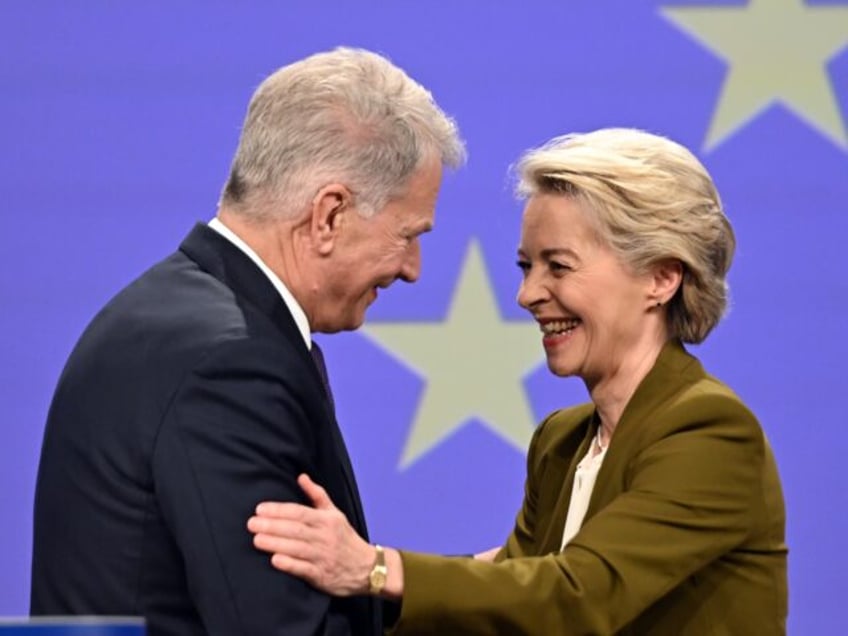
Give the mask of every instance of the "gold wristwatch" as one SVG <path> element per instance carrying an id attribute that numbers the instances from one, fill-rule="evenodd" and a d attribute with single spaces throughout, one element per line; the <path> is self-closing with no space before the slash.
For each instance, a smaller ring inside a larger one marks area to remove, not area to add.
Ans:
<path id="1" fill-rule="evenodd" d="M 375 543 L 376 555 L 375 562 L 369 575 L 369 592 L 373 595 L 379 595 L 382 591 L 386 583 L 388 571 L 386 566 L 384 549 L 379 545 Z"/>

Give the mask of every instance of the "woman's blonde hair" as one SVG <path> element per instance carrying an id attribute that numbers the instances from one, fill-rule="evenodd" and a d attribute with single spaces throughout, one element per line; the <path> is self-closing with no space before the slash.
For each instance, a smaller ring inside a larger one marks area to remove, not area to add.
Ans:
<path id="1" fill-rule="evenodd" d="M 667 306 L 668 335 L 690 343 L 701 343 L 725 313 L 728 302 L 727 276 L 735 248 L 735 238 L 712 179 L 698 159 L 684 147 L 666 138 L 638 130 L 614 128 L 582 134 L 564 135 L 524 154 L 517 166 L 519 176 L 518 193 L 525 198 L 542 193 L 556 193 L 576 199 L 594 222 L 600 238 L 636 273 L 645 273 L 651 266 L 668 259 L 676 259 L 684 265 L 682 284 Z"/>

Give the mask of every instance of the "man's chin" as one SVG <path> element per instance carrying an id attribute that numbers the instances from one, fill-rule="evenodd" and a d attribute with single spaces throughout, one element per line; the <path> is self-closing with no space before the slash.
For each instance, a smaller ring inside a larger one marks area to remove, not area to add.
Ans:
<path id="1" fill-rule="evenodd" d="M 327 323 L 313 329 L 317 332 L 330 334 L 345 331 L 353 331 L 359 329 L 364 324 L 367 311 L 373 302 L 373 300 L 367 296 L 360 299 L 360 303 L 354 307 L 348 306 L 347 312 L 336 315 L 334 320 L 328 320 Z"/>
<path id="2" fill-rule="evenodd" d="M 356 321 L 350 321 L 340 322 L 337 324 L 323 326 L 315 331 L 319 333 L 332 334 L 347 331 L 353 331 L 359 329 L 364 323 L 364 319 L 360 319 Z"/>
<path id="3" fill-rule="evenodd" d="M 339 331 L 353 331 L 359 329 L 365 322 L 365 310 L 357 313 L 357 315 L 351 317 Z"/>

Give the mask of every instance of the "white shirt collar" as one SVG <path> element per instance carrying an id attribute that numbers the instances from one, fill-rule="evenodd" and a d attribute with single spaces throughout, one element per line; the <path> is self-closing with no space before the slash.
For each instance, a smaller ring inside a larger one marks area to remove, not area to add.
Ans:
<path id="1" fill-rule="evenodd" d="M 311 349 L 311 332 L 307 317 L 301 306 L 283 282 L 242 239 L 223 223 L 219 218 L 215 217 L 207 225 L 228 240 L 248 256 L 266 276 L 281 296 L 294 319 L 308 349 Z"/>

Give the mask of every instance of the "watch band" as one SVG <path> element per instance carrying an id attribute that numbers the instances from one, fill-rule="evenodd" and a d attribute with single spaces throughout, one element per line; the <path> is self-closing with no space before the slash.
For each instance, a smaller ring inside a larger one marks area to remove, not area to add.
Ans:
<path id="1" fill-rule="evenodd" d="M 375 544 L 376 556 L 375 562 L 369 575 L 369 593 L 373 595 L 379 595 L 385 586 L 388 573 L 385 558 L 385 554 L 384 550 L 379 544 Z"/>

